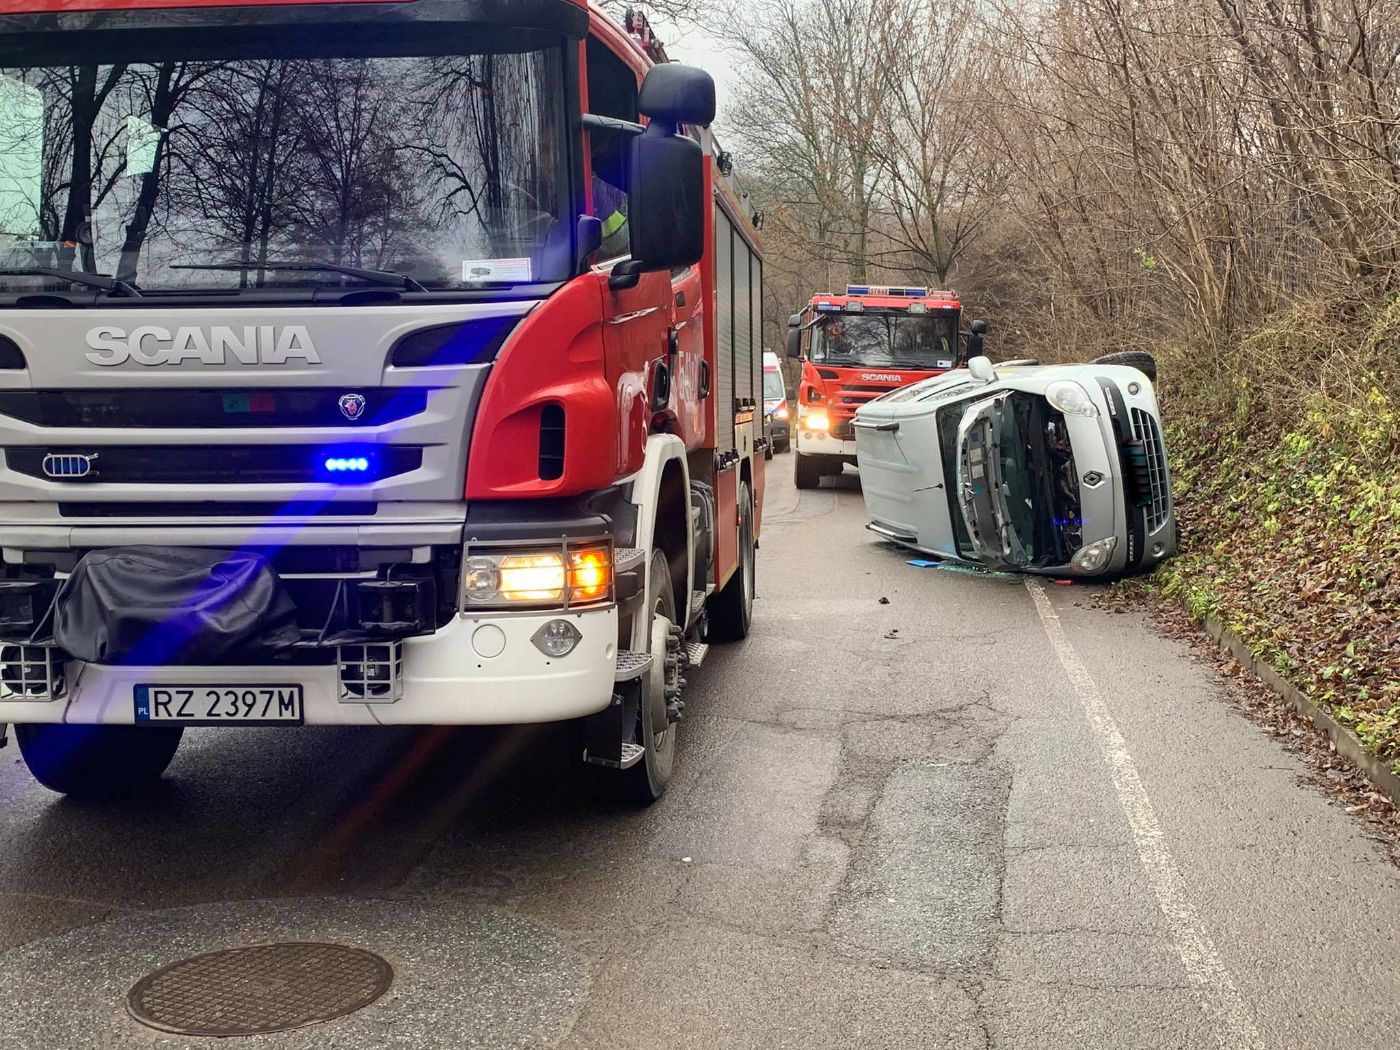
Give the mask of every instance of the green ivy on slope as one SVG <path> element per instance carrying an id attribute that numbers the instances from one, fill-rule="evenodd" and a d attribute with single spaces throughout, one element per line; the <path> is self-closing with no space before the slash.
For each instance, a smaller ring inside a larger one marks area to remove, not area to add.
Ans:
<path id="1" fill-rule="evenodd" d="M 1167 595 L 1182 599 L 1195 616 L 1214 615 L 1264 660 L 1353 729 L 1368 748 L 1400 769 L 1400 406 L 1396 386 L 1400 340 L 1400 307 L 1391 306 L 1348 322 L 1298 316 L 1249 338 L 1222 355 L 1189 348 L 1162 349 L 1163 399 L 1183 543 L 1181 554 L 1159 570 L 1155 581 Z"/>

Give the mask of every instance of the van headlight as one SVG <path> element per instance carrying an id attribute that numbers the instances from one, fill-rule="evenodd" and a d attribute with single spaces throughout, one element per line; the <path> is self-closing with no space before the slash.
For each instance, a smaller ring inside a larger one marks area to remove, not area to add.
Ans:
<path id="1" fill-rule="evenodd" d="M 612 552 L 609 545 L 595 545 L 573 547 L 481 549 L 470 551 L 463 567 L 460 607 L 462 611 L 510 608 L 563 608 L 609 601 L 612 596 L 614 578 Z"/>
<path id="2" fill-rule="evenodd" d="M 1085 389 L 1078 383 L 1067 380 L 1060 380 L 1049 384 L 1044 395 L 1051 405 L 1063 414 L 1085 417 L 1096 417 L 1099 413 Z"/>
<path id="3" fill-rule="evenodd" d="M 1117 546 L 1117 537 L 1108 537 L 1087 545 L 1076 552 L 1071 559 L 1071 568 L 1079 573 L 1092 574 L 1100 572 L 1107 567 Z"/>

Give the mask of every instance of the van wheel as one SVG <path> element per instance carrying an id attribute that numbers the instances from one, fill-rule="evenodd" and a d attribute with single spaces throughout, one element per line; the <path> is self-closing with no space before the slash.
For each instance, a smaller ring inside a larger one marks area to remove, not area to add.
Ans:
<path id="1" fill-rule="evenodd" d="M 708 607 L 708 624 L 707 639 L 717 641 L 738 641 L 747 637 L 751 625 L 756 573 L 756 563 L 754 537 L 754 509 L 749 483 L 741 482 L 739 490 L 740 512 L 739 535 L 739 564 L 725 587 L 711 598 Z"/>
<path id="2" fill-rule="evenodd" d="M 33 776 L 44 786 L 61 794 L 90 797 L 118 796 L 139 791 L 159 779 L 173 759 L 183 734 L 183 726 L 71 725 L 63 724 L 19 724 L 14 727 L 21 755 Z"/>
<path id="3" fill-rule="evenodd" d="M 804 455 L 799 451 L 794 454 L 794 476 L 796 489 L 814 489 L 818 487 L 823 473 L 818 457 Z"/>
<path id="4" fill-rule="evenodd" d="M 1144 351 L 1125 351 L 1107 354 L 1095 359 L 1094 364 L 1115 365 L 1133 367 L 1144 373 L 1151 382 L 1156 383 L 1157 379 L 1157 364 L 1152 354 Z"/>

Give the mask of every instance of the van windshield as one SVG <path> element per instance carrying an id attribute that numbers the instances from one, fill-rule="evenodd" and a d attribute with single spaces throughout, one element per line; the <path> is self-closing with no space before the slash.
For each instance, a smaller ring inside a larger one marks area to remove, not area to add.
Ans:
<path id="1" fill-rule="evenodd" d="M 1071 441 L 1064 417 L 1044 397 L 1016 392 L 997 404 L 1002 509 L 1012 530 L 1034 566 L 1066 565 L 1081 545 L 1082 522 L 1080 497 Z"/>
<path id="2" fill-rule="evenodd" d="M 783 383 L 780 373 L 773 371 L 765 371 L 763 375 L 763 396 L 765 400 L 781 400 L 785 396 Z"/>
<path id="3" fill-rule="evenodd" d="M 402 274 L 429 290 L 565 279 L 570 268 L 562 110 L 564 65 L 562 49 L 487 54 L 437 53 L 419 37 L 398 43 L 387 28 L 368 42 L 347 34 L 335 55 L 277 54 L 274 34 L 255 55 L 210 56 L 209 38 L 198 37 L 198 59 L 169 44 L 164 55 L 93 55 L 91 63 L 0 67 L 0 270 L 79 270 L 113 276 L 146 292 L 312 287 L 349 281 L 345 267 Z M 0 293 L 69 286 L 63 279 L 14 272 L 0 276 Z"/>
<path id="4" fill-rule="evenodd" d="M 1082 544 L 1082 519 L 1078 480 L 1069 433 L 1063 416 L 1042 397 L 1016 391 L 998 399 L 993 411 L 997 421 L 997 468 L 1000 485 L 998 496 L 1001 511 L 1025 556 L 1030 566 L 1066 565 Z M 967 412 L 988 398 L 981 393 L 941 407 L 936 414 L 945 477 L 956 477 L 959 448 L 958 430 Z M 963 506 L 950 485 L 947 494 L 959 555 L 975 561 L 978 556 L 967 527 Z M 987 522 L 981 530 L 986 536 L 998 533 L 994 523 Z"/>

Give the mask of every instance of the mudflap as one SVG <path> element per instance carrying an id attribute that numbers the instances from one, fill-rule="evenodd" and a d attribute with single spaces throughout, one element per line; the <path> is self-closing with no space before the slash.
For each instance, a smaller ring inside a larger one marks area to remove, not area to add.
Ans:
<path id="1" fill-rule="evenodd" d="M 583 732 L 583 761 L 588 764 L 616 768 L 623 768 L 623 745 L 632 741 L 637 723 L 642 684 L 637 680 L 618 683 L 609 706 L 602 711 L 582 720 Z"/>

